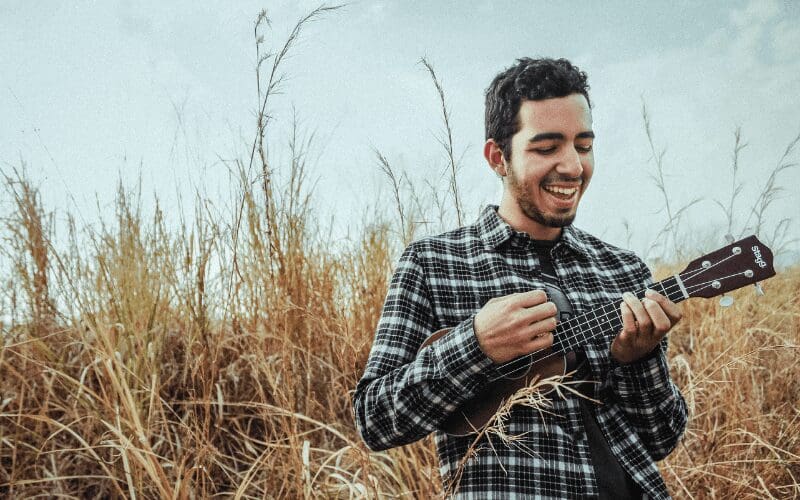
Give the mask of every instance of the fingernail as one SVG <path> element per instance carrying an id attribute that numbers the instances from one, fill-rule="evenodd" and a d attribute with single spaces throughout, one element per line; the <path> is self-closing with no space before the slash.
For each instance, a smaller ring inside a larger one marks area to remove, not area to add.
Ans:
<path id="1" fill-rule="evenodd" d="M 649 297 L 653 297 L 657 295 L 657 294 L 654 290 L 650 289 L 646 289 L 645 291 L 645 295 Z"/>

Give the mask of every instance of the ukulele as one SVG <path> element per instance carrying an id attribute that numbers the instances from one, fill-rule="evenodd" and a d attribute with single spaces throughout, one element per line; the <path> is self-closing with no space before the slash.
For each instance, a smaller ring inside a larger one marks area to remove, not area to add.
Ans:
<path id="1" fill-rule="evenodd" d="M 500 365 L 498 370 L 501 375 L 487 385 L 479 394 L 456 409 L 442 424 L 441 430 L 451 435 L 466 436 L 477 432 L 486 425 L 505 399 L 536 379 L 558 375 L 565 375 L 567 366 L 565 354 L 576 350 L 587 344 L 591 339 L 604 335 L 610 337 L 616 336 L 623 325 L 619 306 L 620 299 L 576 315 L 556 326 L 552 347 L 525 355 Z M 654 284 L 649 287 L 677 303 L 692 297 L 711 298 L 754 283 L 758 294 L 763 294 L 759 282 L 775 275 L 772 251 L 754 236 L 749 236 L 696 259 L 689 263 L 683 271 Z M 420 347 L 420 351 L 449 333 L 451 327 L 435 331 Z M 732 298 L 722 297 L 721 304 L 725 306 L 732 304 Z M 634 293 L 640 299 L 644 298 L 644 290 Z"/>

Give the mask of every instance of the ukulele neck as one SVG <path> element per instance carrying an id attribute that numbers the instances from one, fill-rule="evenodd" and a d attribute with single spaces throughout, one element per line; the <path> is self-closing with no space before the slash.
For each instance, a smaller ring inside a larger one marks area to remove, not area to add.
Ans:
<path id="1" fill-rule="evenodd" d="M 554 332 L 554 339 L 553 350 L 557 352 L 569 352 L 579 350 L 593 339 L 605 335 L 615 335 L 623 327 L 619 305 L 622 299 L 610 302 L 586 312 L 577 315 L 558 325 Z M 650 289 L 660 293 L 675 303 L 685 300 L 689 296 L 680 277 L 676 274 L 652 285 Z M 640 300 L 644 297 L 645 289 L 634 293 Z"/>

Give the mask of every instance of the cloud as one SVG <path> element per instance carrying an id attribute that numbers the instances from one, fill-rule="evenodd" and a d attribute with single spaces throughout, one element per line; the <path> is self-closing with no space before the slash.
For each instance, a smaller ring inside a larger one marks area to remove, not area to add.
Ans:
<path id="1" fill-rule="evenodd" d="M 755 24 L 763 24 L 773 19 L 779 12 L 779 7 L 776 0 L 752 0 L 747 5 L 740 9 L 733 9 L 729 15 L 729 18 L 733 26 L 741 29 L 746 28 Z"/>
<path id="2" fill-rule="evenodd" d="M 120 30 L 125 34 L 136 36 L 140 36 L 147 37 L 151 36 L 154 30 L 152 19 L 145 14 L 133 10 L 128 3 L 122 3 L 118 13 L 118 18 Z"/>
<path id="3" fill-rule="evenodd" d="M 776 59 L 782 63 L 796 62 L 800 57 L 800 32 L 796 19 L 784 19 L 773 27 L 771 45 Z"/>

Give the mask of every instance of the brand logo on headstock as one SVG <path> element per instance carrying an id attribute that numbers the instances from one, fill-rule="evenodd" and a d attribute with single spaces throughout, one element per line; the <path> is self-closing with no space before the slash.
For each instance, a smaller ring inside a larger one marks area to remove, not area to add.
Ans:
<path id="1" fill-rule="evenodd" d="M 752 246 L 751 248 L 755 256 L 755 261 L 758 266 L 762 268 L 766 268 L 767 264 L 763 259 L 760 250 L 758 246 Z"/>

